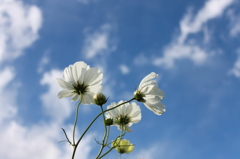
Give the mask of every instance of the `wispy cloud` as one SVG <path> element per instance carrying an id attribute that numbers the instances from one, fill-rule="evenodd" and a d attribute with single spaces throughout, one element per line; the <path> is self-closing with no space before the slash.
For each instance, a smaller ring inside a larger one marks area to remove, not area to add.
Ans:
<path id="1" fill-rule="evenodd" d="M 50 60 L 49 55 L 49 51 L 46 51 L 41 59 L 40 59 L 37 71 L 38 73 L 42 73 L 44 70 L 46 65 L 49 64 Z"/>
<path id="2" fill-rule="evenodd" d="M 234 10 L 230 10 L 228 13 L 228 17 L 230 18 L 230 36 L 233 37 L 237 37 L 240 33 L 240 23 L 239 18 L 240 20 L 240 14 L 235 14 Z"/>
<path id="3" fill-rule="evenodd" d="M 234 64 L 233 68 L 229 71 L 230 74 L 236 76 L 234 77 L 240 78 L 240 48 L 238 49 L 237 50 L 237 59 Z"/>
<path id="4" fill-rule="evenodd" d="M 48 87 L 48 91 L 41 96 L 41 98 L 43 105 L 45 109 L 46 114 L 50 116 L 56 122 L 60 122 L 60 123 L 68 117 L 69 117 L 73 110 L 70 101 L 65 98 L 63 99 L 59 99 L 57 98 L 57 94 L 61 89 L 59 85 L 57 84 L 56 79 L 57 78 L 61 78 L 62 76 L 62 71 L 54 69 L 49 72 L 45 72 L 43 75 L 43 77 L 41 80 L 41 85 L 47 85 Z"/>
<path id="5" fill-rule="evenodd" d="M 172 68 L 175 64 L 175 60 L 185 59 L 189 59 L 198 65 L 203 64 L 214 51 L 213 50 L 209 50 L 206 44 L 210 40 L 209 29 L 204 25 L 211 20 L 219 17 L 223 14 L 227 7 L 229 7 L 235 0 L 210 0 L 206 1 L 205 5 L 194 16 L 190 9 L 186 14 L 185 14 L 183 18 L 180 22 L 180 32 L 163 50 L 163 57 L 157 58 L 152 61 L 157 66 L 163 66 L 167 68 Z M 201 41 L 197 38 L 189 38 L 189 34 L 196 34 L 200 32 L 203 32 L 204 37 Z M 201 45 L 204 43 L 206 45 Z"/>
<path id="6" fill-rule="evenodd" d="M 0 70 L 0 108 L 0 125 L 2 124 L 5 119 L 9 119 L 13 117 L 17 112 L 17 110 L 15 106 L 16 98 L 16 86 L 11 86 L 11 82 L 12 82 L 15 76 L 15 72 L 13 68 L 11 67 L 6 67 L 2 70 Z"/>
<path id="7" fill-rule="evenodd" d="M 149 61 L 149 57 L 147 57 L 144 53 L 140 53 L 139 55 L 134 58 L 134 64 L 136 65 L 140 65 L 141 66 L 147 64 Z"/>
<path id="8" fill-rule="evenodd" d="M 12 0 L 1 0 L 0 11 L 0 20 L 1 18 L 0 25 L 0 62 L 4 61 L 5 60 L 12 60 L 22 55 L 23 51 L 25 48 L 30 46 L 38 37 L 38 32 L 41 26 L 42 20 L 42 15 L 41 11 L 37 6 L 24 4 L 22 1 Z"/>
<path id="9" fill-rule="evenodd" d="M 206 51 L 197 45 L 195 44 L 182 44 L 175 42 L 173 42 L 173 43 L 164 48 L 164 57 L 162 58 L 158 58 L 154 60 L 154 64 L 159 66 L 163 66 L 167 68 L 171 68 L 175 65 L 175 61 L 178 60 L 184 59 L 188 59 L 192 60 L 195 64 L 202 64 L 207 59 L 208 55 Z"/>
<path id="10" fill-rule="evenodd" d="M 181 33 L 178 40 L 179 40 L 180 43 L 183 43 L 186 39 L 189 34 L 193 34 L 203 30 L 203 28 L 204 24 L 211 20 L 216 18 L 222 15 L 227 7 L 231 5 L 234 1 L 235 0 L 209 0 L 208 2 L 207 0 L 203 8 L 199 10 L 197 14 L 194 17 L 190 11 L 187 13 L 181 21 L 180 23 L 180 27 Z"/>
<path id="11" fill-rule="evenodd" d="M 112 29 L 112 26 L 109 24 L 105 24 L 101 26 L 100 29 L 92 33 L 86 33 L 86 37 L 83 48 L 82 53 L 87 59 L 91 59 L 97 56 L 98 55 L 105 55 L 115 50 L 116 48 L 115 42 L 114 44 L 113 41 L 115 40 L 110 40 L 110 33 Z"/>
<path id="12" fill-rule="evenodd" d="M 122 74 L 127 74 L 131 71 L 130 70 L 126 65 L 123 64 L 119 66 L 120 70 L 121 70 Z"/>

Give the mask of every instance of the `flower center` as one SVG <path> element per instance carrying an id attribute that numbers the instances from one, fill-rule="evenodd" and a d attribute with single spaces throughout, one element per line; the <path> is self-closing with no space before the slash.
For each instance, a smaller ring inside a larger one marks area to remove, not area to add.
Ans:
<path id="1" fill-rule="evenodd" d="M 119 115 L 121 116 L 117 118 L 117 122 L 121 125 L 126 125 L 130 122 L 130 118 L 126 115 L 126 116 Z"/>
<path id="2" fill-rule="evenodd" d="M 82 94 L 85 94 L 87 91 L 88 85 L 86 85 L 83 83 L 81 84 L 77 83 L 77 85 L 73 85 L 74 89 L 75 89 L 74 92 L 75 93 L 80 94 L 78 95 Z"/>
<path id="3" fill-rule="evenodd" d="M 146 99 L 142 98 L 146 96 L 138 90 L 134 92 L 134 98 L 139 102 L 145 102 L 145 100 Z"/>

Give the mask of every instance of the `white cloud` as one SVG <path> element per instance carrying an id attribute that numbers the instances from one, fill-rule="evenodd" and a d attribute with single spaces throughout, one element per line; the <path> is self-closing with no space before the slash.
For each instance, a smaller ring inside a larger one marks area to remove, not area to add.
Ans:
<path id="1" fill-rule="evenodd" d="M 17 112 L 17 110 L 15 106 L 16 94 L 16 86 L 10 86 L 11 81 L 13 80 L 15 76 L 15 72 L 13 68 L 9 67 L 6 67 L 2 70 L 0 70 L 0 108 L 0 126 L 6 118 L 7 119 L 12 118 Z"/>
<path id="2" fill-rule="evenodd" d="M 90 34 L 88 33 L 84 43 L 84 46 L 82 52 L 85 56 L 86 58 L 90 59 L 95 57 L 98 55 L 107 55 L 107 53 L 109 53 L 115 50 L 116 49 L 116 45 L 112 42 L 112 39 L 110 42 L 110 33 L 112 28 L 110 24 L 103 24 L 99 30 L 95 32 Z"/>
<path id="3" fill-rule="evenodd" d="M 23 52 L 22 52 L 25 48 L 30 46 L 38 37 L 38 31 L 41 27 L 42 19 L 41 11 L 37 6 L 24 4 L 22 1 L 14 0 L 0 0 L 0 20 L 1 18 L 0 25 L 0 62 L 4 61 L 5 60 L 12 60 L 20 56 Z"/>
<path id="4" fill-rule="evenodd" d="M 0 77 L 0 92 L 2 92 L 3 88 L 7 86 L 6 85 L 10 83 L 10 81 L 12 81 L 14 77 L 14 72 L 13 68 L 9 67 L 5 67 L 2 71 L 1 69 L 0 75 L 1 79 Z"/>
<path id="5" fill-rule="evenodd" d="M 48 55 L 48 51 L 46 52 L 45 53 L 41 59 L 39 63 L 38 70 L 37 71 L 38 73 L 42 73 L 43 72 L 46 65 L 49 64 L 50 60 Z"/>
<path id="6" fill-rule="evenodd" d="M 163 57 L 155 58 L 152 63 L 158 66 L 162 66 L 168 68 L 174 67 L 176 60 L 185 59 L 189 59 L 195 63 L 193 64 L 199 65 L 204 63 L 215 51 L 212 51 L 207 48 L 207 44 L 210 40 L 210 36 L 209 29 L 203 25 L 211 20 L 220 16 L 224 13 L 225 9 L 232 4 L 234 0 L 210 0 L 206 1 L 205 5 L 199 10 L 195 16 L 189 10 L 180 22 L 180 31 L 179 35 L 174 38 L 170 44 L 166 46 L 163 50 Z M 203 33 L 204 37 L 202 41 L 194 37 L 190 38 L 187 36 L 190 34 L 196 34 L 201 31 Z"/>
<path id="7" fill-rule="evenodd" d="M 198 12 L 195 17 L 193 16 L 191 12 L 188 12 L 181 21 L 180 24 L 181 35 L 179 37 L 179 42 L 182 43 L 184 42 L 189 34 L 196 33 L 202 30 L 203 29 L 203 25 L 209 21 L 222 15 L 226 8 L 234 2 L 234 0 L 211 0 L 207 1 L 202 9 L 198 11 Z"/>
<path id="8" fill-rule="evenodd" d="M 0 134 L 1 132 L 0 141 L 1 139 L 0 152 L 0 158 L 9 159 L 25 159 L 29 158 L 34 159 L 52 159 L 56 158 L 61 159 L 70 159 L 72 151 L 72 147 L 67 143 L 57 143 L 62 139 L 64 139 L 64 136 L 61 130 L 59 125 L 55 123 L 49 123 L 37 124 L 31 127 L 27 127 L 20 124 L 15 121 L 11 121 L 6 125 L 1 127 Z M 92 138 L 89 134 L 82 140 L 78 148 L 76 157 L 80 159 L 88 159 L 91 148 L 91 144 Z"/>
<path id="9" fill-rule="evenodd" d="M 130 70 L 127 66 L 122 64 L 122 65 L 119 66 L 120 70 L 121 70 L 122 74 L 127 74 L 131 71 Z"/>
<path id="10" fill-rule="evenodd" d="M 240 33 L 240 23 L 239 18 L 240 20 L 240 14 L 236 15 L 235 14 L 233 10 L 231 10 L 228 12 L 228 16 L 230 19 L 230 33 L 231 37 L 237 37 Z"/>
<path id="11" fill-rule="evenodd" d="M 175 43 L 168 45 L 164 50 L 164 54 L 162 58 L 157 58 L 153 61 L 155 65 L 159 66 L 163 66 L 167 68 L 172 68 L 174 65 L 176 60 L 189 59 L 193 61 L 194 63 L 199 65 L 200 64 L 204 63 L 208 56 L 207 52 L 200 47 L 194 44 L 186 44 Z"/>
<path id="12" fill-rule="evenodd" d="M 163 141 L 160 143 L 154 143 L 150 146 L 146 146 L 142 149 L 141 149 L 135 154 L 134 155 L 130 153 L 130 155 L 126 156 L 129 159 L 133 159 L 131 158 L 138 159 L 153 159 L 164 158 L 173 159 L 178 158 L 179 152 L 179 147 L 176 146 L 176 143 L 168 140 L 169 141 Z M 172 151 L 171 152 L 171 153 L 168 152 Z M 134 151 L 133 152 L 134 154 Z"/>
<path id="13" fill-rule="evenodd" d="M 236 76 L 238 78 L 240 78 L 240 47 L 237 51 L 237 59 L 233 67 L 229 72 L 230 74 Z"/>
<path id="14" fill-rule="evenodd" d="M 146 56 L 142 53 L 140 54 L 136 57 L 134 59 L 134 64 L 137 65 L 144 65 L 148 63 L 149 61 L 149 57 Z"/>
<path id="15" fill-rule="evenodd" d="M 62 71 L 54 69 L 49 72 L 44 73 L 43 77 L 40 83 L 42 84 L 40 85 L 47 85 L 48 87 L 48 91 L 41 96 L 41 99 L 45 109 L 45 112 L 52 117 L 55 121 L 56 122 L 60 122 L 69 117 L 73 109 L 73 108 L 70 102 L 71 101 L 66 98 L 62 99 L 58 99 L 57 96 L 58 93 L 61 89 L 59 85 L 57 83 L 56 78 L 61 78 L 62 76 Z"/>
<path id="16" fill-rule="evenodd" d="M 62 159 L 67 159 L 71 157 L 72 151 L 72 147 L 67 143 L 57 143 L 60 141 L 65 139 L 64 135 L 61 129 L 61 126 L 65 128 L 68 134 L 71 134 L 72 125 L 64 125 L 63 123 L 66 118 L 71 114 L 72 108 L 67 99 L 62 99 L 64 100 L 57 99 L 56 95 L 59 89 L 56 81 L 56 77 L 62 76 L 62 71 L 56 70 L 52 70 L 49 72 L 44 73 L 41 83 L 43 85 L 48 85 L 48 91 L 41 96 L 43 106 L 47 113 L 51 118 L 47 121 L 41 121 L 37 123 L 33 123 L 29 126 L 24 125 L 24 120 L 18 112 L 18 106 L 16 101 L 18 93 L 19 93 L 13 83 L 17 83 L 16 82 L 14 69 L 7 67 L 0 71 L 0 76 L 3 77 L 0 81 L 0 127 L 0 142 L 1 140 L 0 149 L 0 158 L 9 159 L 24 159 L 28 158 L 35 159 L 51 159 L 55 158 Z M 76 157 L 80 159 L 85 159 L 89 158 L 90 152 L 92 149 L 92 144 L 94 141 L 91 135 L 86 135 L 81 142 L 77 151 Z"/>

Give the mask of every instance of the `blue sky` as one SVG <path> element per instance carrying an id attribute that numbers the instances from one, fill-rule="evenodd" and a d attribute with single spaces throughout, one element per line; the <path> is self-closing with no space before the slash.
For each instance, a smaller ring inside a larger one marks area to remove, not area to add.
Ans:
<path id="1" fill-rule="evenodd" d="M 69 98 L 58 99 L 56 95 L 61 90 L 57 83 L 55 78 L 62 78 L 63 68 L 78 61 L 84 61 L 92 67 L 98 67 L 104 73 L 103 86 L 103 92 L 111 99 L 108 103 L 131 99 L 134 91 L 143 77 L 152 72 L 159 74 L 158 83 L 160 88 L 165 92 L 166 96 L 163 101 L 167 109 L 166 113 L 161 116 L 156 115 L 140 104 L 142 111 L 142 118 L 141 122 L 132 126 L 133 133 L 129 133 L 124 137 L 135 144 L 135 150 L 130 154 L 121 156 L 125 159 L 135 158 L 154 159 L 200 159 L 204 158 L 219 159 L 239 159 L 240 131 L 239 118 L 240 92 L 240 0 L 181 0 L 148 0 L 115 1 L 103 0 L 71 0 L 67 1 L 59 0 L 44 1 L 30 0 L 0 0 L 0 142 L 0 158 L 7 159 L 55 159 L 68 159 L 71 155 L 71 147 L 66 143 L 57 143 L 65 138 L 60 128 L 64 127 L 70 135 L 74 119 L 76 102 L 71 102 Z M 93 134 L 96 138 L 101 139 L 103 128 L 99 119 L 89 132 L 78 149 L 78 159 L 85 159 L 94 158 L 98 151 L 98 147 L 93 138 Z M 80 115 L 78 127 L 78 136 L 91 120 L 100 110 L 96 105 L 82 105 L 80 111 Z M 113 151 L 107 158 L 112 159 L 119 155 Z M 113 136 L 118 133 L 117 128 L 112 127 Z"/>

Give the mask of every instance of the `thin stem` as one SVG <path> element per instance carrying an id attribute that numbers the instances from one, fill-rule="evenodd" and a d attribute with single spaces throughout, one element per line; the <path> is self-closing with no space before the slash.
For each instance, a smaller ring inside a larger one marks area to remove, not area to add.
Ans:
<path id="1" fill-rule="evenodd" d="M 75 135 L 76 127 L 78 119 L 78 110 L 81 103 L 82 98 L 81 98 L 79 103 L 78 104 L 76 108 L 76 114 L 74 123 L 73 134 L 73 145 L 75 145 Z M 82 96 L 81 95 L 81 97 L 82 97 Z"/>
<path id="2" fill-rule="evenodd" d="M 69 139 L 67 135 L 65 130 L 62 128 L 60 129 L 62 129 L 64 133 L 66 138 L 70 145 L 73 145 Z"/>
<path id="3" fill-rule="evenodd" d="M 80 105 L 82 101 L 82 95 L 80 95 L 80 100 L 76 108 L 76 115 L 74 123 L 73 134 L 73 145 L 72 143 L 73 148 L 72 159 L 74 159 L 75 154 L 77 146 L 76 147 L 75 140 L 75 135 L 76 127 L 78 119 L 78 110 Z"/>
<path id="4" fill-rule="evenodd" d="M 110 126 L 108 126 L 107 134 L 106 143 L 105 141 L 106 145 L 108 142 L 110 131 Z"/>
<path id="5" fill-rule="evenodd" d="M 110 152 L 119 145 L 122 138 L 126 133 L 126 131 L 121 131 L 120 134 L 119 139 L 120 137 L 120 139 L 117 145 L 117 146 L 115 146 L 111 147 L 108 151 L 98 158 L 100 159 L 106 155 Z M 115 145 L 117 138 L 118 140 L 118 137 L 117 137 L 114 142 Z M 123 132 L 124 132 L 124 133 L 123 134 Z"/>
<path id="6" fill-rule="evenodd" d="M 98 118 L 100 116 L 104 113 L 111 110 L 116 108 L 122 105 L 130 102 L 136 99 L 134 98 L 133 98 L 128 101 L 122 103 L 112 108 L 106 110 L 102 112 L 96 116 L 85 130 L 77 142 L 74 146 L 73 154 L 72 155 L 72 159 L 74 159 L 75 153 L 78 145 L 86 133 L 92 125 Z"/>
<path id="7" fill-rule="evenodd" d="M 101 110 L 103 119 L 104 129 L 104 137 L 103 138 L 101 147 L 97 156 L 96 159 L 100 156 L 103 150 L 106 145 L 105 142 L 108 132 L 107 131 L 107 127 L 105 123 L 104 124 L 105 117 L 103 111 L 104 113 L 103 107 L 102 109 L 102 105 L 100 106 Z"/>

